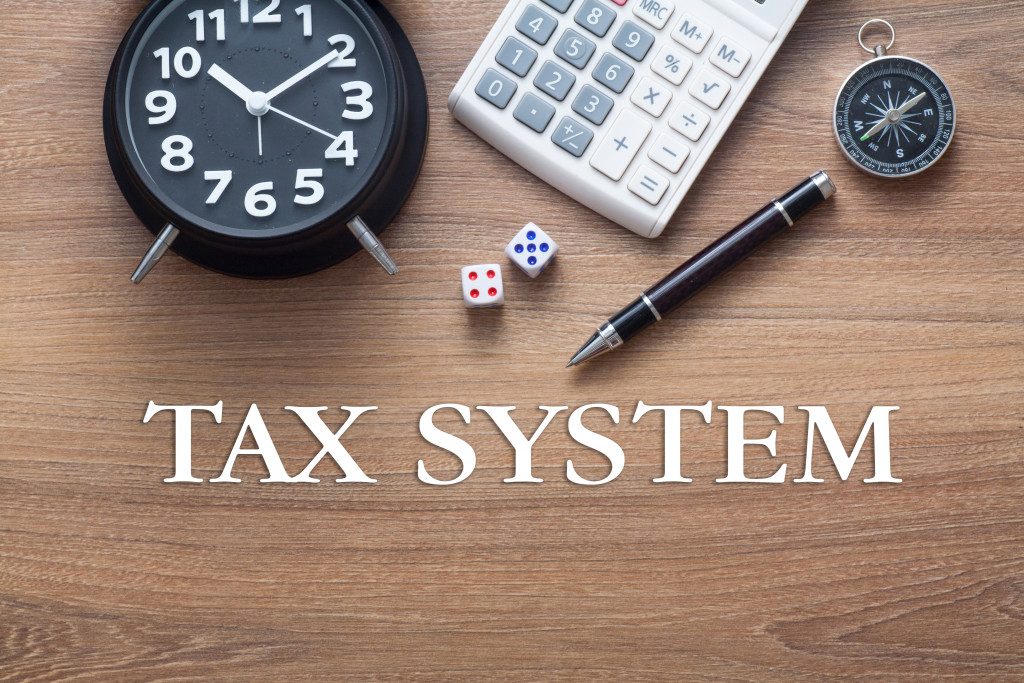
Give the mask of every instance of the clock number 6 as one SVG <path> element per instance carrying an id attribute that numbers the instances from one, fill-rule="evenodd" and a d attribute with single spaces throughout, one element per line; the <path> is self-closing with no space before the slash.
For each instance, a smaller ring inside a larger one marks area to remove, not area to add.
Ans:
<path id="1" fill-rule="evenodd" d="M 249 189 L 245 198 L 245 207 L 247 212 L 252 216 L 258 218 L 265 218 L 270 216 L 276 211 L 277 205 L 276 201 L 270 193 L 274 188 L 274 182 L 266 182 L 262 183 L 258 183 Z"/>
<path id="2" fill-rule="evenodd" d="M 348 95 L 346 98 L 346 109 L 342 115 L 342 119 L 355 120 L 364 120 L 372 116 L 374 110 L 373 106 L 369 101 L 373 94 L 372 86 L 368 83 L 360 81 L 344 83 L 341 87 L 343 93 L 348 93 L 355 90 L 359 91 L 359 95 Z M 357 107 L 358 111 L 352 111 L 350 107 Z"/>

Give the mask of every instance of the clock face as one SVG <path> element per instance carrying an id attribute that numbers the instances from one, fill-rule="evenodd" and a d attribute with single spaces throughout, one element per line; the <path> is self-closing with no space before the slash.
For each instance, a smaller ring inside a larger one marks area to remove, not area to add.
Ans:
<path id="1" fill-rule="evenodd" d="M 955 112 L 952 98 L 946 85 L 938 75 L 922 63 L 904 57 L 884 57 L 867 63 L 852 75 L 844 85 L 837 100 L 835 118 L 836 134 L 842 148 L 850 160 L 868 172 L 885 177 L 901 177 L 915 174 L 927 168 L 941 157 L 951 141 L 955 126 Z"/>
<path id="2" fill-rule="evenodd" d="M 377 29 L 360 19 L 345 0 L 170 0 L 144 29 L 129 55 L 122 115 L 127 158 L 150 193 L 175 214 L 204 229 L 230 236 L 276 237 L 308 229 L 339 213 L 367 188 L 379 166 L 395 127 L 394 69 Z"/>

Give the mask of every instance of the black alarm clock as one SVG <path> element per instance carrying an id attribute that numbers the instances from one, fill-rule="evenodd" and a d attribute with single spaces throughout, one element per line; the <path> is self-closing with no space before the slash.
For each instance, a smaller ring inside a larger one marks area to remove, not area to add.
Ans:
<path id="1" fill-rule="evenodd" d="M 337 264 L 365 247 L 392 273 L 398 271 L 377 239 L 410 195 L 424 157 L 429 119 L 424 79 L 411 45 L 392 16 L 375 0 L 155 0 L 139 15 L 117 52 L 108 79 L 104 112 L 105 139 L 111 167 L 124 196 L 142 223 L 159 238 L 132 279 L 140 282 L 168 248 L 203 267 L 231 275 L 260 278 L 282 278 L 306 274 Z"/>

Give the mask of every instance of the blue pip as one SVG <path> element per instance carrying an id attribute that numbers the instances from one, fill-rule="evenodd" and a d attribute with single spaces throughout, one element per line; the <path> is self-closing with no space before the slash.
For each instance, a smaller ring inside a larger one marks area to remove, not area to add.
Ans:
<path id="1" fill-rule="evenodd" d="M 531 222 L 525 226 L 509 244 L 506 248 L 505 252 L 509 259 L 527 275 L 532 278 L 538 277 L 553 260 L 559 249 L 558 244 L 536 225 Z"/>

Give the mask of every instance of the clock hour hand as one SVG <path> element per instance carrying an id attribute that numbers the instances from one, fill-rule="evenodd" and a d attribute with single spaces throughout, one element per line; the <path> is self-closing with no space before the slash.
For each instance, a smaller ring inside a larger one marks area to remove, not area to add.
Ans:
<path id="1" fill-rule="evenodd" d="M 331 52 L 267 93 L 267 97 L 268 101 L 281 94 L 336 59 L 340 54 L 336 49 Z"/>
<path id="2" fill-rule="evenodd" d="M 208 74 L 231 92 L 248 103 L 252 97 L 253 92 L 224 70 L 218 65 L 215 64 L 208 69 Z"/>

